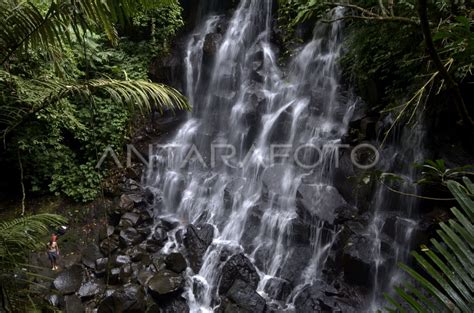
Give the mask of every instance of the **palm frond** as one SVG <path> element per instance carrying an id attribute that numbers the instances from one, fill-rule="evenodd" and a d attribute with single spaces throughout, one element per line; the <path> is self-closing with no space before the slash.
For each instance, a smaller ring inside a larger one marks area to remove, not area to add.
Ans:
<path id="1" fill-rule="evenodd" d="M 5 1 L 0 4 L 0 44 L 3 48 L 0 52 L 0 66 L 9 60 L 11 56 L 30 47 L 43 51 L 54 57 L 51 53 L 51 47 L 61 47 L 66 41 L 70 41 L 71 31 L 80 39 L 80 32 L 97 28 L 102 29 L 112 43 L 116 44 L 118 39 L 115 23 L 119 22 L 123 23 L 138 12 L 140 8 L 149 9 L 171 4 L 177 0 L 105 0 L 58 0 L 51 2 L 47 10 L 41 10 L 36 2 L 28 1 L 17 4 L 11 1 Z"/>
<path id="2" fill-rule="evenodd" d="M 412 255 L 424 271 L 423 274 L 404 264 L 399 266 L 421 287 L 417 289 L 410 285 L 395 288 L 396 294 L 400 297 L 400 302 L 388 295 L 385 296 L 391 304 L 395 306 L 398 311 L 403 311 L 426 312 L 427 307 L 430 312 L 471 312 L 474 305 L 474 285 L 473 281 L 474 273 L 474 204 L 473 197 L 474 185 L 468 178 L 464 178 L 465 187 L 456 181 L 448 181 L 447 185 L 462 209 L 452 208 L 451 210 L 456 219 L 452 219 L 447 223 L 440 223 L 440 228 L 437 232 L 442 241 L 431 239 L 432 247 L 431 249 L 425 247 L 422 254 L 413 250 Z M 438 304 L 433 306 L 432 300 L 436 300 Z M 386 309 L 393 312 L 392 308 Z"/>
<path id="3" fill-rule="evenodd" d="M 109 96 L 114 102 L 127 106 L 130 111 L 139 111 L 143 113 L 156 109 L 161 113 L 165 110 L 189 110 L 190 106 L 185 98 L 180 92 L 173 88 L 166 85 L 144 80 L 132 80 L 97 79 L 84 82 L 73 82 L 69 83 L 51 80 L 41 81 L 36 81 L 35 88 L 40 88 L 44 94 L 46 90 L 48 95 L 40 101 L 28 108 L 12 105 L 0 107 L 0 124 L 3 138 L 27 120 L 35 116 L 39 112 L 54 104 L 61 105 L 60 100 L 71 97 L 82 98 L 85 103 L 90 103 L 94 104 L 94 95 Z"/>
<path id="4" fill-rule="evenodd" d="M 48 231 L 50 227 L 56 227 L 65 223 L 66 223 L 66 219 L 60 216 L 53 214 L 39 214 L 15 219 L 10 221 L 0 222 L 0 257 L 1 263 L 5 264 L 13 255 L 18 262 L 17 258 L 27 255 L 32 250 L 40 248 L 43 245 L 42 238 Z"/>

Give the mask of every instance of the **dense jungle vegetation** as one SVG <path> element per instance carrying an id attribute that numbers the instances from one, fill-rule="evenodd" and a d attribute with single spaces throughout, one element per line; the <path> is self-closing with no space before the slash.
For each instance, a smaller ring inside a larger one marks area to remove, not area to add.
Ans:
<path id="1" fill-rule="evenodd" d="M 188 110 L 190 106 L 179 90 L 149 79 L 150 60 L 164 58 L 169 54 L 173 42 L 185 26 L 182 4 L 174 0 L 3 0 L 0 4 L 0 157 L 2 198 L 18 200 L 16 219 L 0 220 L 0 266 L 1 312 L 28 310 L 38 298 L 15 299 L 16 290 L 27 290 L 22 277 L 17 284 L 10 280 L 27 261 L 30 252 L 42 247 L 38 244 L 51 228 L 66 223 L 65 218 L 52 214 L 32 215 L 25 206 L 25 198 L 54 194 L 81 203 L 91 202 L 102 194 L 101 186 L 109 173 L 104 169 L 97 169 L 96 165 L 103 151 L 110 146 L 116 151 L 123 151 L 134 129 L 152 112 Z M 396 129 L 427 123 L 431 129 L 430 143 L 435 148 L 438 140 L 450 141 L 461 147 L 464 154 L 473 155 L 474 109 L 474 4 L 466 0 L 361 0 L 337 2 L 314 0 L 279 0 L 278 17 L 279 40 L 286 56 L 291 55 L 300 44 L 311 36 L 310 31 L 315 23 L 332 23 L 325 18 L 328 11 L 337 6 L 346 7 L 344 56 L 341 62 L 346 83 L 351 84 L 367 104 L 371 115 L 389 118 L 392 126 L 386 129 L 384 143 Z M 442 161 L 427 161 L 419 182 L 437 187 L 443 194 L 455 197 L 461 210 L 453 208 L 450 222 L 441 225 L 440 238 L 432 241 L 437 253 L 428 248 L 413 254 L 419 265 L 414 269 L 401 265 L 416 281 L 417 288 L 409 284 L 397 289 L 399 298 L 388 298 L 394 312 L 429 312 L 441 307 L 468 313 L 473 304 L 474 254 L 474 187 L 470 180 L 462 177 L 472 175 L 470 164 L 446 164 Z"/>

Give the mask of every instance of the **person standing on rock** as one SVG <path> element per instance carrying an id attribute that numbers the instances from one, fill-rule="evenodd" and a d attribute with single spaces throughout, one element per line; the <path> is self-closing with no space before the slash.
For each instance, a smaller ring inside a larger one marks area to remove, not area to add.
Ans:
<path id="1" fill-rule="evenodd" d="M 59 247 L 56 241 L 55 240 L 51 240 L 48 244 L 47 247 L 47 251 L 48 257 L 50 261 L 51 265 L 53 271 L 58 269 L 57 262 L 57 261 L 59 254 Z"/>

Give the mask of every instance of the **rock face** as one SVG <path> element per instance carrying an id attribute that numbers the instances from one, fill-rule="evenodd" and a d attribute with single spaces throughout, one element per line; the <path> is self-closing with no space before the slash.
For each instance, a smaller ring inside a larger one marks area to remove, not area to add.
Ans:
<path id="1" fill-rule="evenodd" d="M 214 226 L 207 224 L 202 225 L 197 225 L 199 226 L 189 225 L 186 229 L 186 234 L 184 235 L 183 242 L 184 245 L 187 250 L 188 258 L 191 267 L 195 273 L 198 273 L 202 265 L 202 259 L 207 249 L 212 242 L 214 234 Z"/>
<path id="2" fill-rule="evenodd" d="M 79 265 L 73 265 L 71 268 L 64 271 L 59 274 L 56 278 L 53 283 L 54 288 L 58 290 L 61 294 L 65 295 L 72 294 L 79 290 L 81 286 L 83 279 L 83 268 Z"/>
<path id="3" fill-rule="evenodd" d="M 219 294 L 225 294 L 232 286 L 236 280 L 240 280 L 244 282 L 249 285 L 252 289 L 256 289 L 260 280 L 257 272 L 255 268 L 248 258 L 243 254 L 238 254 L 233 256 L 227 261 L 222 269 L 222 272 L 219 285 Z"/>

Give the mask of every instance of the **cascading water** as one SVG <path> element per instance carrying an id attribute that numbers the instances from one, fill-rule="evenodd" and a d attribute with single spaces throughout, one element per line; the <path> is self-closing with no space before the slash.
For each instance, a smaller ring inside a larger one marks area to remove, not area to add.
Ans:
<path id="1" fill-rule="evenodd" d="M 370 306 L 370 310 L 375 313 L 384 304 L 383 293 L 389 292 L 389 288 L 399 284 L 405 276 L 397 267 L 397 263 L 407 261 L 410 250 L 413 232 L 418 228 L 418 218 L 416 213 L 418 189 L 415 182 L 417 175 L 414 163 L 422 163 L 426 156 L 423 147 L 425 131 L 421 123 L 408 132 L 403 130 L 398 139 L 398 143 L 384 150 L 385 158 L 384 171 L 388 173 L 396 172 L 404 181 L 396 187 L 400 192 L 410 196 L 401 197 L 383 185 L 379 185 L 374 194 L 372 206 L 374 211 L 372 221 L 369 225 L 368 236 L 372 238 L 372 252 L 375 271 L 373 278 L 373 288 Z"/>
<path id="2" fill-rule="evenodd" d="M 146 184 L 156 192 L 156 215 L 174 216 L 184 224 L 210 225 L 214 228 L 212 244 L 203 252 L 203 262 L 188 269 L 188 277 L 186 297 L 192 312 L 211 312 L 219 303 L 219 285 L 224 262 L 232 255 L 243 253 L 257 266 L 260 279 L 257 290 L 269 303 L 277 299 L 283 308 L 291 309 L 299 292 L 322 279 L 322 271 L 340 229 L 334 225 L 335 209 L 348 205 L 333 185 L 334 166 L 339 156 L 338 146 L 347 130 L 356 102 L 340 83 L 340 73 L 337 63 L 341 53 L 341 21 L 316 26 L 313 39 L 291 60 L 285 75 L 277 63 L 277 56 L 271 42 L 272 12 L 273 0 L 242 0 L 223 34 L 222 16 L 209 16 L 190 37 L 185 55 L 185 79 L 186 93 L 193 107 L 193 112 L 171 141 L 154 158 L 154 168 L 147 173 Z M 381 232 L 381 210 L 377 208 L 370 231 L 377 238 L 373 242 L 376 268 L 379 269 L 380 243 L 377 239 Z M 166 252 L 181 249 L 176 230 L 168 237 L 172 240 L 163 248 Z M 344 14 L 340 7 L 332 11 L 332 18 L 336 20 Z M 212 58 L 208 56 L 213 44 L 210 37 L 219 43 Z M 381 279 L 380 274 L 375 273 L 376 285 Z M 275 296 L 274 285 L 279 287 Z M 375 207 L 382 207 L 376 200 Z M 374 295 L 373 304 L 379 296 Z"/>

